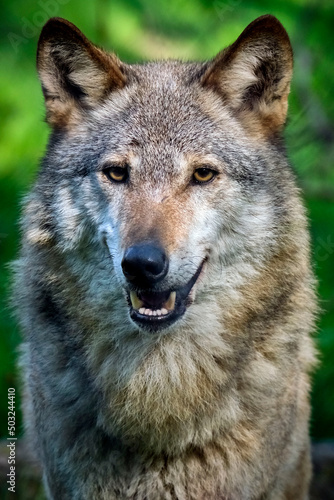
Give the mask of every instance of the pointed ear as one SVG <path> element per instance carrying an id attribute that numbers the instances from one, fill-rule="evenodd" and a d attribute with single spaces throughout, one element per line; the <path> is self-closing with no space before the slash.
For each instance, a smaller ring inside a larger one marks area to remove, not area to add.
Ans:
<path id="1" fill-rule="evenodd" d="M 265 15 L 252 22 L 232 45 L 220 53 L 216 57 L 209 65 L 202 78 L 202 85 L 213 89 L 218 92 L 242 121 L 245 126 L 253 133 L 268 136 L 275 134 L 283 127 L 287 112 L 287 102 L 292 74 L 293 58 L 292 50 L 288 35 L 282 25 L 274 16 Z"/>
<path id="2" fill-rule="evenodd" d="M 81 32 L 78 28 L 71 23 L 61 18 L 52 18 L 44 26 L 39 39 L 37 54 L 37 67 L 43 90 L 47 111 L 47 122 L 56 127 L 66 127 L 74 116 L 78 117 L 83 110 L 94 106 L 113 90 L 121 88 L 126 84 L 126 78 L 122 71 L 122 65 L 115 55 L 108 54 L 91 43 Z"/>

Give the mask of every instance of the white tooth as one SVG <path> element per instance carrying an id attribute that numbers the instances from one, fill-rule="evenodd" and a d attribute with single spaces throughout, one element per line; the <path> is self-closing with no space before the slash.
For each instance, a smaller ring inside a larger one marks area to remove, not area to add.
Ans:
<path id="1" fill-rule="evenodd" d="M 174 290 L 173 292 L 171 292 L 169 297 L 167 301 L 164 304 L 164 308 L 170 311 L 174 310 L 175 307 L 176 293 Z"/>
<path id="2" fill-rule="evenodd" d="M 153 312 L 153 316 L 156 316 L 157 315 L 157 311 L 155 309 Z"/>
<path id="3" fill-rule="evenodd" d="M 149 315 L 151 310 L 149 309 L 145 309 L 145 314 L 148 315 Z"/>
<path id="4" fill-rule="evenodd" d="M 145 308 L 143 307 L 139 309 L 139 313 L 141 314 L 145 314 Z"/>
<path id="5" fill-rule="evenodd" d="M 135 291 L 131 291 L 130 294 L 130 298 L 132 305 L 134 309 L 139 310 L 143 305 L 143 301 L 140 300 L 136 292 Z"/>
<path id="6" fill-rule="evenodd" d="M 164 308 L 162 308 L 161 311 L 162 315 L 164 315 L 168 314 L 168 310 Z"/>
<path id="7" fill-rule="evenodd" d="M 157 312 L 156 310 L 157 316 L 161 316 L 162 314 L 161 310 L 157 310 Z"/>
<path id="8" fill-rule="evenodd" d="M 151 310 L 149 310 L 149 315 L 152 316 L 153 315 L 153 311 Z"/>

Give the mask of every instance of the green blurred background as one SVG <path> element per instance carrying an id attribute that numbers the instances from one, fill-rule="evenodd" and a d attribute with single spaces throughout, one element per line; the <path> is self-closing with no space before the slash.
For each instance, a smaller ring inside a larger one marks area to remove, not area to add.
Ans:
<path id="1" fill-rule="evenodd" d="M 1 33 L 0 100 L 0 299 L 0 435 L 7 436 L 7 387 L 19 387 L 19 382 L 15 363 L 20 335 L 6 304 L 10 287 L 10 273 L 7 265 L 18 252 L 18 221 L 21 199 L 33 180 L 47 141 L 48 129 L 44 121 L 43 100 L 35 68 L 35 53 L 40 29 L 49 17 L 58 16 L 65 17 L 77 25 L 91 40 L 115 52 L 128 62 L 162 58 L 203 59 L 210 58 L 225 46 L 233 42 L 249 22 L 262 14 L 271 13 L 278 17 L 290 35 L 295 55 L 295 71 L 290 99 L 289 118 L 285 132 L 291 161 L 303 190 L 309 213 L 313 245 L 314 267 L 319 280 L 319 293 L 322 310 L 317 335 L 321 364 L 314 377 L 313 394 L 312 436 L 316 440 L 334 437 L 334 268 L 334 168 L 334 109 L 333 98 L 334 64 L 333 60 L 334 34 L 334 1 L 284 0 L 277 2 L 262 0 L 156 0 L 101 0 L 96 2 L 79 0 L 13 0 L 2 4 L 0 26 Z"/>

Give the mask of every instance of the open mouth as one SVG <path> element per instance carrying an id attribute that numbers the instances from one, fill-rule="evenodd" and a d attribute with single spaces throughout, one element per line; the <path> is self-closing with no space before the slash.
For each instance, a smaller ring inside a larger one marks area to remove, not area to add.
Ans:
<path id="1" fill-rule="evenodd" d="M 190 304 L 191 300 L 189 295 L 202 270 L 204 264 L 204 260 L 199 268 L 187 284 L 174 290 L 169 290 L 161 292 L 156 292 L 148 290 L 143 290 L 129 291 L 128 300 L 130 307 L 130 316 L 134 322 L 147 329 L 154 331 L 168 327 L 183 315 L 187 308 Z"/>

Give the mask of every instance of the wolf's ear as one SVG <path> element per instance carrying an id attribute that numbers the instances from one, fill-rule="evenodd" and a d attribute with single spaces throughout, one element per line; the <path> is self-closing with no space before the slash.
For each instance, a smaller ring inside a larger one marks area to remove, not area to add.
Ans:
<path id="1" fill-rule="evenodd" d="M 232 45 L 217 55 L 209 65 L 202 77 L 202 84 L 217 91 L 240 118 L 248 129 L 255 133 L 268 136 L 274 134 L 280 130 L 285 122 L 287 111 L 287 102 L 292 74 L 293 58 L 292 50 L 289 38 L 283 26 L 274 16 L 266 15 L 258 18 L 249 25 Z"/>
<path id="2" fill-rule="evenodd" d="M 71 23 L 61 18 L 52 18 L 44 26 L 39 39 L 37 54 L 37 67 L 45 99 L 47 111 L 47 122 L 56 127 L 66 126 L 74 115 L 86 108 L 92 107 L 102 100 L 107 94 L 113 90 L 121 88 L 125 85 L 126 80 L 121 63 L 114 55 L 110 55 L 94 45 L 84 36 L 78 28 Z"/>

